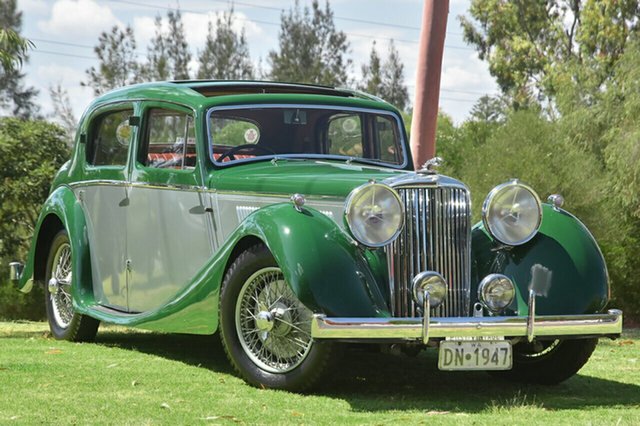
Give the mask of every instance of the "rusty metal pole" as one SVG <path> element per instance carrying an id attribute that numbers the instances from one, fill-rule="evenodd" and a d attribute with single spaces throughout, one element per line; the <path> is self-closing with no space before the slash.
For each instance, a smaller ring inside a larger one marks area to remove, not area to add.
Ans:
<path id="1" fill-rule="evenodd" d="M 414 167 L 417 171 L 429 159 L 435 155 L 435 144 L 439 97 L 442 62 L 447 21 L 449 10 L 449 0 L 425 0 L 424 5 L 416 76 L 415 97 L 410 139 L 410 143 L 413 159 Z"/>

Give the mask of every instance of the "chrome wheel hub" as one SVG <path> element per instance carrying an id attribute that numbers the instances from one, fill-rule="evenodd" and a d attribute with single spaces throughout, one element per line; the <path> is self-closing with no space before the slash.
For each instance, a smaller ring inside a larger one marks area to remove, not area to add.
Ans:
<path id="1" fill-rule="evenodd" d="M 236 328 L 240 343 L 248 357 L 261 368 L 269 372 L 284 373 L 297 367 L 308 356 L 312 343 L 310 328 L 312 313 L 297 298 L 286 282 L 280 269 L 276 267 L 268 267 L 258 271 L 246 280 L 236 302 Z"/>
<path id="2" fill-rule="evenodd" d="M 59 283 L 57 279 L 52 277 L 49 281 L 48 284 L 48 288 L 49 292 L 51 295 L 55 295 L 58 293 Z"/>

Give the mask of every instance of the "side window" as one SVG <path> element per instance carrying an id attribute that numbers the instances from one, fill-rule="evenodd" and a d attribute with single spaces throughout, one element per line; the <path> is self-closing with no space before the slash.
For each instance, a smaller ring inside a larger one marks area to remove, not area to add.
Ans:
<path id="1" fill-rule="evenodd" d="M 126 163 L 128 150 L 131 140 L 132 128 L 129 124 L 129 119 L 133 114 L 133 109 L 126 109 L 127 110 L 112 111 L 99 116 L 93 120 L 90 131 L 90 140 L 87 149 L 86 158 L 88 164 L 99 166 L 124 166 Z"/>
<path id="2" fill-rule="evenodd" d="M 362 157 L 363 153 L 363 135 L 361 118 L 359 114 L 341 114 L 330 119 L 328 126 L 328 148 L 329 154 L 358 157 Z"/>
<path id="3" fill-rule="evenodd" d="M 154 108 L 147 111 L 145 135 L 138 154 L 138 161 L 148 167 L 159 168 L 184 169 L 193 169 L 196 164 L 195 128 L 193 116 L 187 113 L 158 108 Z"/>
<path id="4" fill-rule="evenodd" d="M 380 158 L 378 159 L 391 163 L 400 164 L 401 153 L 397 152 L 399 136 L 397 133 L 397 126 L 395 120 L 389 117 L 381 116 L 376 116 L 375 123 L 375 127 L 377 134 L 377 138 L 379 145 Z"/>

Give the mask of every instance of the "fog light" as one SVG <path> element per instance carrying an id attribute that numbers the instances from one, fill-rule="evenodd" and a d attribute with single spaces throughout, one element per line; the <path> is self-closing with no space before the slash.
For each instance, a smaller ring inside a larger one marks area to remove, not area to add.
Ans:
<path id="1" fill-rule="evenodd" d="M 501 274 L 490 274 L 483 279 L 480 284 L 478 290 L 478 297 L 487 309 L 493 312 L 497 312 L 502 310 L 508 306 L 513 301 L 515 294 L 515 290 L 513 282 L 507 277 Z"/>
<path id="2" fill-rule="evenodd" d="M 415 303 L 419 306 L 423 306 L 425 294 L 429 294 L 429 302 L 431 309 L 435 308 L 444 302 L 447 294 L 447 284 L 444 278 L 439 273 L 432 271 L 424 271 L 415 276 L 412 282 L 412 292 Z"/>

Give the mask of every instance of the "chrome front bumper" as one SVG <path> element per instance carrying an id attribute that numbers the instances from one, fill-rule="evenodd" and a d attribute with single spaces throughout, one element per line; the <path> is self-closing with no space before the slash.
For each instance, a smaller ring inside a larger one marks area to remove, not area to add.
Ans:
<path id="1" fill-rule="evenodd" d="M 560 316 L 475 317 L 419 318 L 330 318 L 323 315 L 314 315 L 311 330 L 312 337 L 317 339 L 410 341 L 421 341 L 426 344 L 431 338 L 470 338 L 491 336 L 512 337 L 527 337 L 530 341 L 535 337 L 576 337 L 585 336 L 616 337 L 621 334 L 623 319 L 622 310 L 612 309 L 605 314 L 599 314 Z"/>

